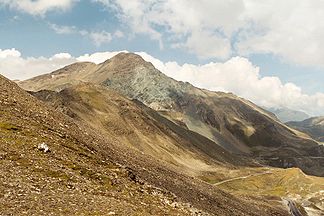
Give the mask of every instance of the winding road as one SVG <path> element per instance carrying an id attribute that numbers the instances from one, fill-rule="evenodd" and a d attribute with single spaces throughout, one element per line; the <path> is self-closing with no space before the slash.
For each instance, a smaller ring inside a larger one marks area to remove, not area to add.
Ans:
<path id="1" fill-rule="evenodd" d="M 289 213 L 293 216 L 303 216 L 303 215 L 299 210 L 296 205 L 295 202 L 289 199 L 285 198 L 284 200 L 289 210 Z M 233 181 L 244 179 L 248 178 L 263 175 L 269 174 L 273 173 L 271 171 L 267 171 L 265 172 L 259 173 L 247 175 L 247 176 L 238 177 L 230 179 L 225 180 L 220 182 L 215 183 L 214 185 L 217 186 Z"/>
<path id="2" fill-rule="evenodd" d="M 290 212 L 292 216 L 303 216 L 303 215 L 298 209 L 294 201 L 293 201 L 289 199 L 285 199 L 287 207 L 289 208 L 289 212 Z"/>

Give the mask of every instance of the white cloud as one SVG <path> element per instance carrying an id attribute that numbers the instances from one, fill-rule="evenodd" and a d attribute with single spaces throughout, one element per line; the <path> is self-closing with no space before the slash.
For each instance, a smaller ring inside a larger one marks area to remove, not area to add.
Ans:
<path id="1" fill-rule="evenodd" d="M 53 59 L 70 59 L 73 57 L 68 53 L 57 53 L 59 54 L 55 54 L 52 58 Z"/>
<path id="2" fill-rule="evenodd" d="M 42 74 L 47 73 L 72 63 L 77 60 L 67 53 L 60 53 L 53 56 L 49 58 L 41 57 L 28 57 L 26 58 L 22 57 L 20 52 L 14 49 L 0 50 L 0 73 L 5 76 L 11 79 L 19 79 L 21 80 L 33 77 Z"/>
<path id="3" fill-rule="evenodd" d="M 100 46 L 101 44 L 108 43 L 112 40 L 112 36 L 109 32 L 103 31 L 99 32 L 93 32 L 89 33 L 89 36 L 92 41 L 93 41 L 96 46 Z"/>
<path id="4" fill-rule="evenodd" d="M 114 52 L 97 52 L 93 54 L 87 54 L 77 57 L 76 59 L 81 62 L 92 62 L 98 64 L 99 64 L 111 58 L 121 52 L 129 52 L 127 51 L 118 51 Z"/>
<path id="5" fill-rule="evenodd" d="M 298 64 L 324 67 L 324 43 L 323 39 L 324 35 L 324 1 L 318 0 L 291 0 L 281 1 L 277 0 L 271 1 L 258 1 L 246 0 L 245 19 L 252 23 L 248 28 L 244 28 L 238 37 L 239 41 L 236 45 L 240 54 L 263 53 L 272 53 L 282 57 L 286 60 Z"/>
<path id="6" fill-rule="evenodd" d="M 10 57 L 20 57 L 21 55 L 21 53 L 15 49 L 14 48 L 10 49 L 2 50 L 0 48 L 0 59 L 4 59 Z"/>
<path id="7" fill-rule="evenodd" d="M 125 36 L 124 33 L 119 30 L 117 30 L 113 35 L 114 37 L 119 38 L 123 38 Z"/>
<path id="8" fill-rule="evenodd" d="M 74 34 L 78 32 L 77 28 L 74 26 L 70 26 L 58 25 L 50 23 L 49 25 L 51 29 L 52 29 L 58 34 Z"/>
<path id="9" fill-rule="evenodd" d="M 56 1 L 50 0 L 0 0 L 0 5 L 5 5 L 11 8 L 12 9 L 17 10 L 28 13 L 32 15 L 45 15 L 48 11 L 57 10 L 65 10 L 69 9 L 76 0 L 54 0 Z"/>
<path id="10" fill-rule="evenodd" d="M 247 58 L 239 57 L 234 57 L 223 63 L 211 63 L 203 65 L 196 65 L 188 64 L 180 65 L 175 62 L 168 62 L 164 63 L 157 59 L 145 53 L 138 53 L 147 61 L 151 62 L 161 71 L 167 75 L 177 80 L 188 82 L 198 87 L 216 91 L 220 91 L 231 92 L 239 96 L 250 100 L 259 105 L 267 107 L 286 107 L 291 109 L 304 111 L 313 115 L 324 115 L 324 93 L 317 93 L 312 95 L 304 94 L 301 88 L 292 83 L 284 83 L 277 77 L 260 77 L 259 68 L 251 63 Z"/>
<path id="11" fill-rule="evenodd" d="M 310 95 L 303 93 L 301 88 L 292 83 L 284 83 L 277 77 L 260 77 L 259 68 L 251 63 L 247 58 L 239 57 L 234 57 L 223 63 L 212 62 L 204 65 L 198 65 L 188 64 L 180 65 L 175 62 L 163 62 L 155 58 L 144 52 L 136 52 L 140 55 L 147 61 L 152 62 L 155 67 L 167 75 L 177 80 L 185 81 L 189 82 L 198 87 L 216 91 L 232 92 L 242 97 L 250 100 L 259 105 L 269 107 L 286 107 L 291 109 L 304 111 L 312 115 L 324 115 L 324 93 L 318 93 Z M 119 53 L 128 51 L 104 52 L 100 52 L 92 54 L 86 54 L 78 57 L 74 57 L 67 53 L 62 53 L 56 54 L 49 58 L 41 57 L 36 58 L 32 57 L 23 58 L 20 52 L 14 49 L 0 50 L 0 73 L 11 79 L 24 79 L 56 70 L 74 62 L 81 61 L 87 61 L 99 64 Z"/>
<path id="12" fill-rule="evenodd" d="M 164 0 L 160 1 L 142 0 L 92 0 L 98 2 L 116 12 L 121 21 L 127 24 L 134 33 L 144 33 L 159 41 L 171 41 L 171 47 L 184 48 L 202 58 L 208 58 L 212 57 L 222 59 L 227 57 L 231 54 L 236 55 L 259 53 L 271 53 L 279 56 L 292 63 L 313 66 L 324 66 L 324 0 L 257 0 L 203 0 L 199 1 L 181 0 Z"/>
<path id="13" fill-rule="evenodd" d="M 113 33 L 112 33 L 105 31 L 92 31 L 82 30 L 84 29 L 79 30 L 77 27 L 73 26 L 56 25 L 56 24 L 49 23 L 50 28 L 54 30 L 57 34 L 77 34 L 88 38 L 97 46 L 111 42 L 114 38 L 120 38 L 124 37 L 124 33 L 119 30 L 118 30 Z"/>
<path id="14" fill-rule="evenodd" d="M 206 32 L 193 32 L 188 38 L 186 42 L 185 43 L 180 46 L 182 46 L 187 49 L 191 52 L 198 55 L 201 58 L 211 58 L 216 56 L 221 59 L 227 59 L 231 54 L 231 45 L 229 40 L 219 35 L 214 34 L 210 34 Z"/>
<path id="15" fill-rule="evenodd" d="M 162 49 L 167 41 L 171 47 L 185 49 L 201 58 L 213 58 L 226 59 L 234 55 L 247 55 L 258 53 L 271 53 L 295 64 L 324 67 L 324 31 L 324 0 L 257 0 L 203 0 L 199 1 L 185 0 L 163 0 L 159 1 L 147 0 L 91 0 L 103 5 L 116 13 L 121 22 L 130 27 L 131 34 L 148 34 L 152 39 L 157 40 Z M 48 11 L 57 10 L 66 10 L 72 7 L 73 3 L 80 0 L 0 0 L 0 6 L 2 5 L 34 15 L 45 15 Z M 123 37 L 123 33 L 119 32 L 94 31 L 90 32 L 67 26 L 51 26 L 58 33 L 65 34 L 78 31 L 81 35 L 85 34 L 98 46 L 103 43 L 107 43 L 113 38 Z"/>

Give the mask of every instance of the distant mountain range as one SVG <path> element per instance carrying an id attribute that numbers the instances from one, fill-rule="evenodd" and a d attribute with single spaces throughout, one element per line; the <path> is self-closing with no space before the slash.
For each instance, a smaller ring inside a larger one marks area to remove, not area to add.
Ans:
<path id="1" fill-rule="evenodd" d="M 41 200 L 42 206 L 31 210 L 30 214 L 39 214 L 44 211 L 59 215 L 63 210 L 65 214 L 131 215 L 279 215 L 290 215 L 289 211 L 299 215 L 318 214 L 324 210 L 322 199 L 324 188 L 324 146 L 305 133 L 284 124 L 272 113 L 244 99 L 228 93 L 207 91 L 169 78 L 139 56 L 131 53 L 121 53 L 101 64 L 76 63 L 48 74 L 36 77 L 16 84 L 0 76 L 0 142 L 0 192 L 5 195 L 0 198 L 0 213 L 18 215 L 26 206 L 35 205 Z M 37 146 L 41 144 L 49 146 L 48 153 Z"/>
<path id="2" fill-rule="evenodd" d="M 286 108 L 265 108 L 276 115 L 283 123 L 291 121 L 302 121 L 310 117 L 307 113 L 300 111 L 298 111 Z"/>
<path id="3" fill-rule="evenodd" d="M 322 117 L 316 117 L 310 118 L 300 122 L 296 121 L 287 122 L 286 124 L 289 126 L 298 130 L 306 133 L 312 137 L 312 138 L 321 142 L 324 142 L 324 116 L 320 116 Z"/>

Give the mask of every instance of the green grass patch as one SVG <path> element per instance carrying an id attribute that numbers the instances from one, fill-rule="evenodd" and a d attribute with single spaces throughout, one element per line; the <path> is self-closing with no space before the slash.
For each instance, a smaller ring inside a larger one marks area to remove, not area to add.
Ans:
<path id="1" fill-rule="evenodd" d="M 41 169 L 43 168 L 35 168 L 34 167 L 33 172 L 41 174 L 47 177 L 54 178 L 58 178 L 64 180 L 70 180 L 69 176 L 65 173 L 61 171 L 46 169 L 48 168 Z"/>
<path id="2" fill-rule="evenodd" d="M 6 122 L 0 122 L 0 129 L 3 130 L 14 131 L 18 131 L 21 129 L 17 126 Z"/>

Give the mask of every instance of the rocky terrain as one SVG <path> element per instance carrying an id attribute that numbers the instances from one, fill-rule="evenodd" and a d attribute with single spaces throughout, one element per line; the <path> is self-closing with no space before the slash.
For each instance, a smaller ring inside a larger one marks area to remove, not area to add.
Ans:
<path id="1" fill-rule="evenodd" d="M 105 151 L 101 151 L 102 142 L 94 135 L 90 135 L 87 128 L 77 124 L 59 112 L 53 110 L 29 95 L 14 84 L 0 76 L 0 156 L 1 167 L 0 178 L 1 203 L 0 210 L 0 215 L 70 215 L 74 214 L 81 215 L 97 214 L 106 215 L 125 214 L 139 215 L 143 213 L 152 214 L 170 214 L 174 215 L 183 214 L 190 214 L 190 208 L 176 209 L 169 204 L 174 203 L 172 195 L 140 183 L 134 179 L 134 174 L 126 167 L 111 161 Z M 48 150 L 39 148 L 40 143 L 46 145 Z"/>
<path id="2" fill-rule="evenodd" d="M 178 82 L 166 76 L 159 71 L 150 63 L 144 61 L 139 55 L 122 53 L 98 65 L 91 63 L 77 63 L 66 67 L 50 74 L 44 75 L 19 83 L 20 86 L 27 90 L 36 91 L 43 89 L 59 91 L 77 83 L 88 82 L 114 90 L 128 97 L 139 101 L 161 114 L 172 122 L 197 133 L 211 140 L 231 153 L 252 158 L 263 164 L 279 167 L 298 167 L 308 174 L 324 176 L 324 169 L 323 146 L 304 134 L 288 127 L 280 122 L 273 114 L 245 100 L 234 95 L 220 92 L 212 92 L 197 88 L 187 83 Z"/>
<path id="3" fill-rule="evenodd" d="M 247 158 L 238 157 L 228 152 L 209 140 L 196 133 L 175 124 L 139 102 L 130 100 L 117 93 L 106 88 L 87 83 L 83 83 L 57 92 L 46 90 L 30 93 L 78 121 L 90 124 L 94 128 L 107 136 L 112 137 L 144 154 L 148 154 L 172 166 L 178 171 L 197 178 L 228 191 L 236 195 L 251 195 L 251 192 L 272 202 L 283 200 L 289 206 L 297 206 L 298 212 L 307 212 L 318 213 L 324 209 L 321 191 L 324 191 L 324 179 L 305 175 L 298 169 L 294 168 L 285 170 L 259 166 Z"/>
<path id="4" fill-rule="evenodd" d="M 215 171 L 215 167 L 220 167 L 253 166 L 260 166 L 247 158 L 238 157 L 205 137 L 199 134 L 189 130 L 184 126 L 180 126 L 160 115 L 160 114 L 136 100 L 131 100 L 113 91 L 103 87 L 87 83 L 83 83 L 65 89 L 59 92 L 55 92 L 47 90 L 42 90 L 38 92 L 31 92 L 31 94 L 70 116 L 75 119 L 89 125 L 101 133 L 113 138 L 120 142 L 141 152 L 142 153 L 149 154 L 179 168 L 183 171 L 193 172 L 195 170 L 199 173 L 205 171 Z"/>
<path id="5" fill-rule="evenodd" d="M 114 138 L 119 136 L 110 136 L 102 131 L 97 131 L 93 125 L 84 123 L 73 110 L 63 106 L 52 107 L 45 104 L 20 88 L 12 82 L 0 76 L 0 168 L 0 198 L 1 202 L 0 211 L 1 215 L 16 215 L 20 214 L 31 215 L 160 215 L 279 215 L 289 215 L 281 201 L 266 199 L 262 196 L 232 195 L 217 188 L 218 187 L 187 174 L 181 172 L 173 166 L 135 149 L 129 148 L 129 143 Z M 233 164 L 228 157 L 231 153 L 224 153 L 224 156 L 214 156 L 214 162 L 210 164 Z M 183 152 L 187 154 L 197 152 L 203 155 L 197 159 L 202 161 L 209 155 L 203 152 L 200 147 L 193 147 L 188 151 Z M 106 131 L 113 133 L 124 133 L 123 128 L 115 127 L 114 123 L 108 123 L 114 127 Z M 130 109 L 137 107 L 128 101 Z M 126 115 L 125 119 L 132 118 Z M 119 114 L 123 113 L 122 107 Z"/>
<path id="6" fill-rule="evenodd" d="M 321 117 L 316 117 L 310 118 L 300 122 L 296 121 L 287 122 L 286 124 L 290 127 L 294 128 L 307 134 L 312 137 L 312 138 L 321 142 L 324 142 L 324 118 L 323 116 Z"/>

